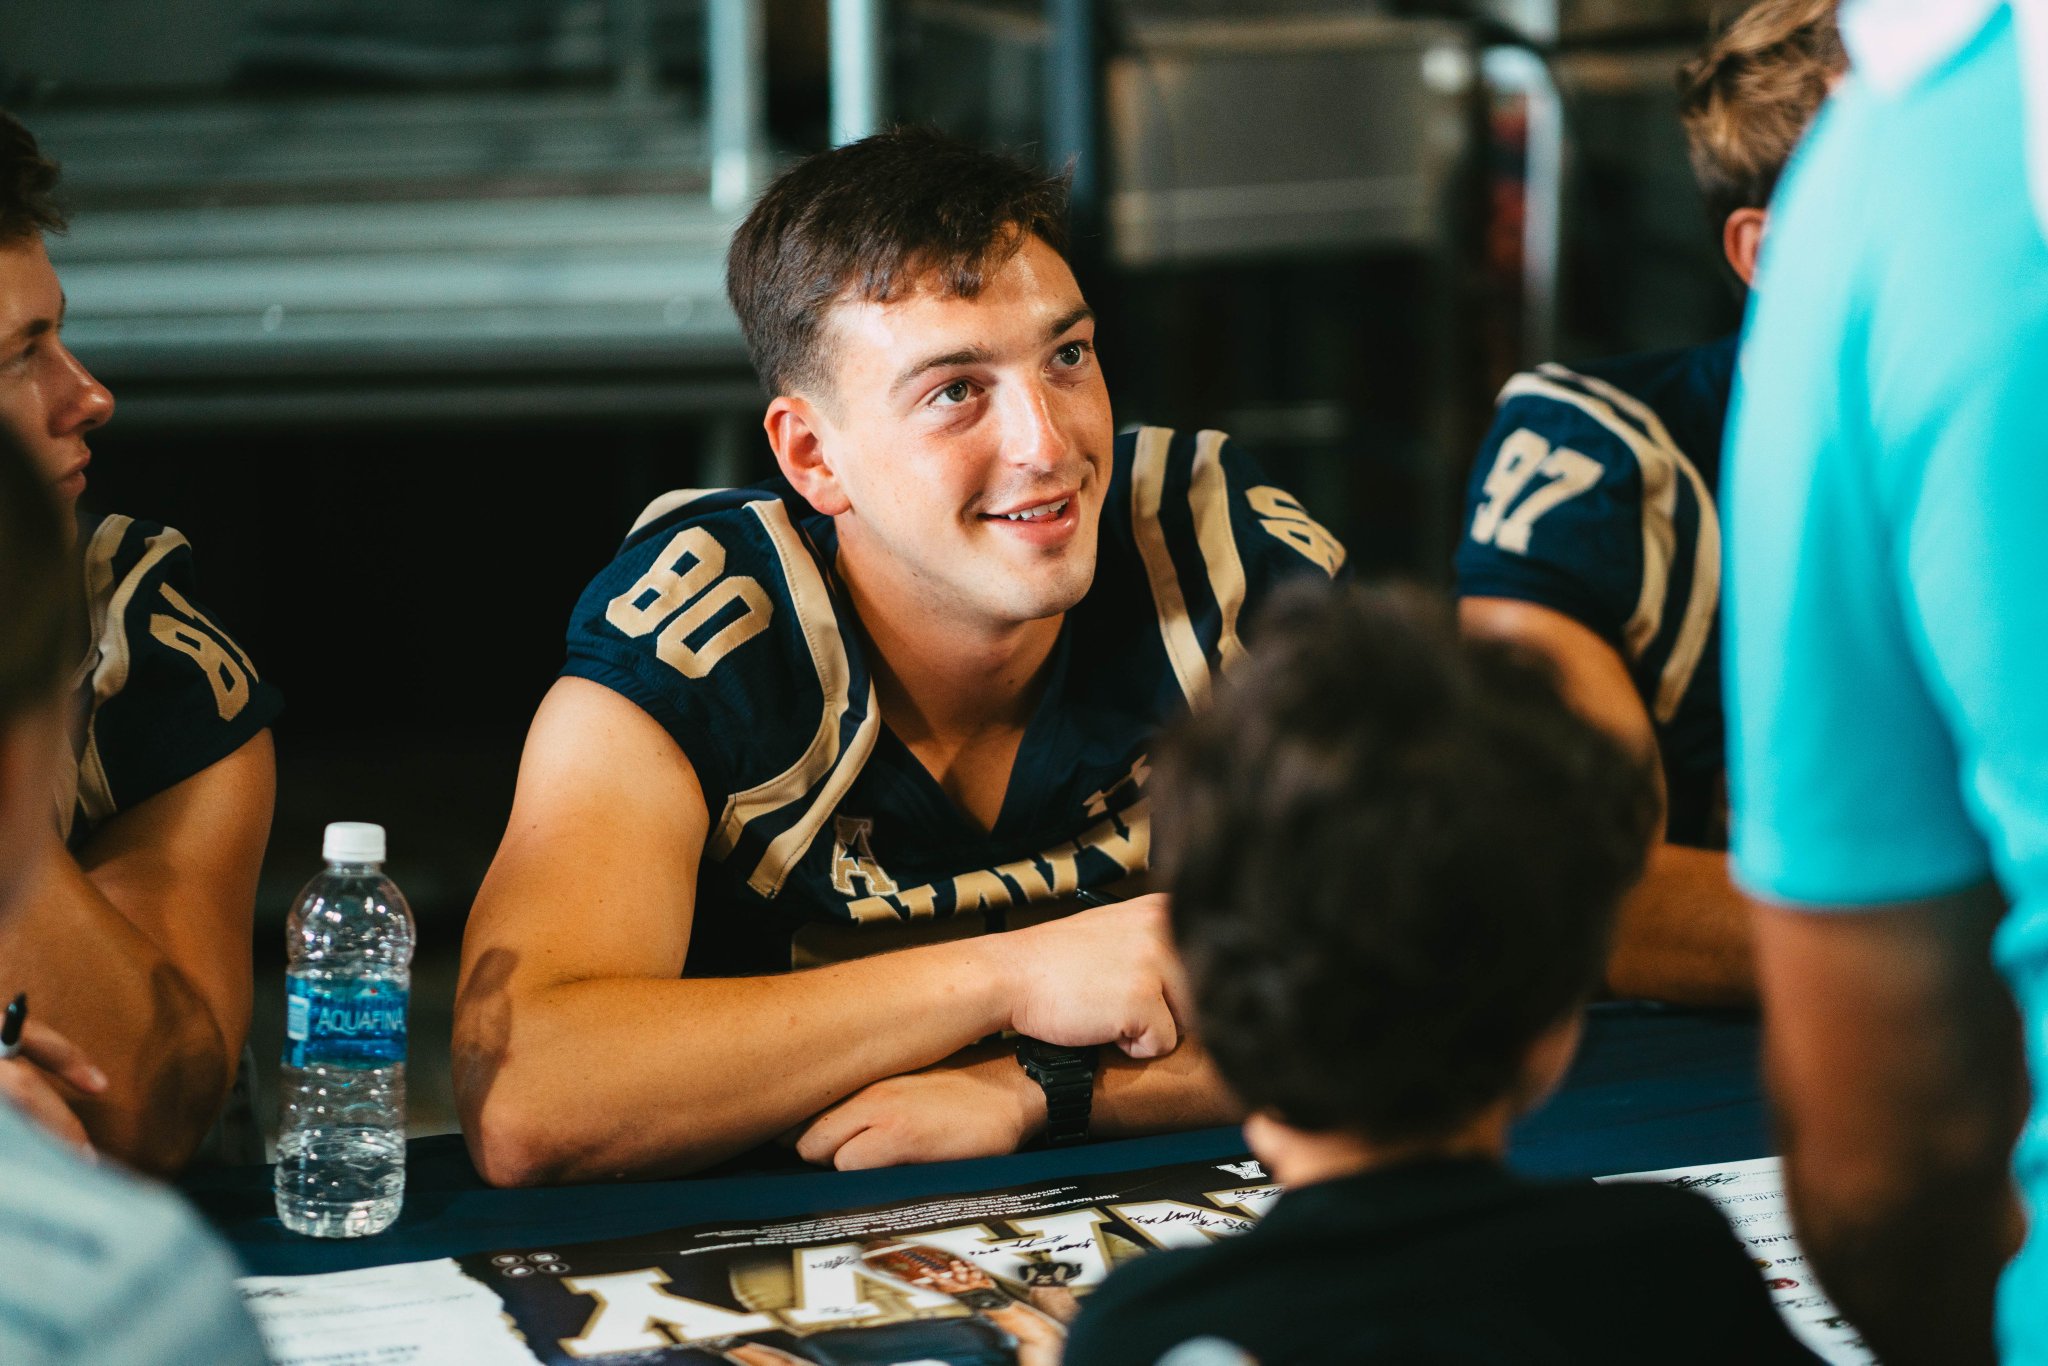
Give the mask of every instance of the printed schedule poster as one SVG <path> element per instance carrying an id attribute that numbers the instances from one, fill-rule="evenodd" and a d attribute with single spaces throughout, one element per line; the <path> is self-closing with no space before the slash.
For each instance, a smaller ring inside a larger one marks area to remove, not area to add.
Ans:
<path id="1" fill-rule="evenodd" d="M 277 1366 L 564 1366 L 568 1363 L 741 1363 L 745 1366 L 1058 1366 L 1069 1324 L 1087 1293 L 1118 1265 L 1155 1249 L 1193 1246 L 1249 1229 L 1281 1193 L 1257 1162 L 1248 1158 L 1085 1177 L 747 1225 L 717 1224 L 587 1244 L 543 1246 L 324 1275 L 245 1278 L 240 1288 Z M 1712 1199 L 1750 1252 L 1781 1313 L 1807 1344 L 1834 1366 L 1865 1366 L 1875 1360 L 1821 1292 L 1794 1238 L 1776 1158 L 1759 1161 L 1626 1174 L 1605 1181 L 1660 1181 Z"/>
<path id="2" fill-rule="evenodd" d="M 1823 1292 L 1795 1238 L 1778 1157 L 1749 1161 L 1642 1172 L 1602 1178 L 1603 1182 L 1652 1182 L 1692 1191 L 1712 1201 L 1742 1241 L 1764 1279 L 1779 1312 L 1806 1347 L 1833 1366 L 1872 1366 L 1877 1360 L 1851 1324 L 1841 1316 Z"/>
<path id="3" fill-rule="evenodd" d="M 325 1366 L 452 1361 L 524 1362 L 739 1363 L 756 1366 L 944 1363 L 948 1366 L 1056 1366 L 1081 1299 L 1117 1265 L 1154 1249 L 1196 1245 L 1249 1228 L 1281 1191 L 1250 1158 L 1086 1177 L 746 1226 L 723 1224 L 573 1246 L 539 1247 L 329 1276 L 248 1278 L 241 1288 L 280 1366 Z"/>

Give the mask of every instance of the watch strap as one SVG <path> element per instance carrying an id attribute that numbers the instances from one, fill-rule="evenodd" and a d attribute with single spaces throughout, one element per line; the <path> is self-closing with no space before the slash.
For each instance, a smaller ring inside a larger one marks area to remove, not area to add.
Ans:
<path id="1" fill-rule="evenodd" d="M 1095 1079 L 1098 1068 L 1098 1049 L 1094 1046 L 1079 1048 L 1051 1045 L 1035 1039 L 1020 1038 L 1017 1048 L 1018 1062 L 1044 1092 L 1047 1109 L 1046 1122 L 1041 1141 L 1047 1146 L 1061 1146 L 1083 1141 L 1088 1135 Z"/>

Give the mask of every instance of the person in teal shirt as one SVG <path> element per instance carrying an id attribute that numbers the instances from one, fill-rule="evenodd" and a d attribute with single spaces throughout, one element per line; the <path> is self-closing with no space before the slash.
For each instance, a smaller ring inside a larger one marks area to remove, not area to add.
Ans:
<path id="1" fill-rule="evenodd" d="M 1737 380 L 1728 494 L 1733 851 L 1739 879 L 1768 903 L 1757 932 L 1769 1064 L 1801 1235 L 1828 1289 L 1885 1361 L 2048 1363 L 2048 760 L 2048 108 L 2048 4 L 2041 0 L 1852 1 L 1840 17 L 1853 73 L 1825 111 L 1776 202 Z M 2029 1204 L 2036 1233 L 2021 1248 Z"/>

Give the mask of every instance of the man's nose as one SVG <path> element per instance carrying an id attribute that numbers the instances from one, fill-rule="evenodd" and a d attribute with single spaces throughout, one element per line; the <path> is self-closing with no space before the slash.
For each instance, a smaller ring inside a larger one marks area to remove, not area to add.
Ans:
<path id="1" fill-rule="evenodd" d="M 104 425 L 112 416 L 115 405 L 113 396 L 67 348 L 61 348 L 63 394 L 51 407 L 53 434 L 63 436 L 78 435 Z"/>
<path id="2" fill-rule="evenodd" d="M 1013 391 L 1015 398 L 1009 418 L 1007 447 L 1010 462 L 1036 471 L 1055 472 L 1065 466 L 1074 447 L 1062 422 L 1058 398 L 1044 384 L 1020 386 Z"/>

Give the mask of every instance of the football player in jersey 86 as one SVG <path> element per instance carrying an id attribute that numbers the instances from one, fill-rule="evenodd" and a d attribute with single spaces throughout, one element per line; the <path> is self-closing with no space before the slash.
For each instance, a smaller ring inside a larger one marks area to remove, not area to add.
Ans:
<path id="1" fill-rule="evenodd" d="M 1156 896 L 1125 898 L 1149 865 L 1148 750 L 1154 730 L 1239 656 L 1238 623 L 1281 579 L 1336 574 L 1344 549 L 1215 432 L 1114 431 L 1090 310 L 1064 257 L 1064 183 L 932 133 L 899 129 L 798 163 L 766 192 L 733 241 L 727 284 L 769 399 L 763 423 L 782 476 L 756 489 L 672 493 L 651 506 L 573 612 L 566 666 L 530 731 L 509 828 L 470 918 L 456 1016 L 456 1086 L 478 1168 L 496 1183 L 685 1171 L 783 1134 L 807 1160 L 848 1168 L 1008 1152 L 1025 1142 L 1226 1121 L 1235 1107 L 1181 1026 L 1183 997 Z"/>
<path id="2" fill-rule="evenodd" d="M 268 725 L 281 704 L 235 644 L 194 599 L 190 548 L 174 530 L 118 516 L 76 518 L 74 548 L 83 584 L 82 655 L 70 679 L 78 706 L 37 882 L 0 933 L 0 991 L 31 990 L 37 1017 L 70 1037 L 108 1078 L 97 1094 L 79 1093 L 47 1073 L 13 1070 L 0 1085 L 36 1089 L 74 1114 L 93 1144 L 140 1168 L 167 1172 L 188 1161 L 220 1115 L 243 1056 L 250 1009 L 250 936 L 257 875 L 269 831 L 275 779 Z M 24 127 L 0 112 L 0 422 L 25 451 L 70 518 L 85 487 L 89 434 L 112 416 L 113 399 L 68 349 L 61 332 L 66 304 L 42 237 L 65 226 L 50 197 L 58 173 Z M 244 1121 L 223 1157 L 260 1161 L 260 1135 Z"/>
<path id="3" fill-rule="evenodd" d="M 1661 765 L 1666 828 L 1641 885 L 1625 905 L 1607 980 L 1611 991 L 1708 1005 L 1754 1000 L 1749 910 L 1729 880 L 1720 652 L 1721 529 L 1717 509 L 1721 446 L 1738 342 L 1734 335 L 1701 346 L 1578 366 L 1546 365 L 1509 381 L 1473 473 L 1455 574 L 1467 629 L 1535 646 L 1559 665 L 1574 704 Z M 1692 163 L 1730 268 L 1747 288 L 1766 229 L 1768 200 L 1799 139 L 1846 67 L 1831 0 L 1757 0 L 1679 74 Z"/>

